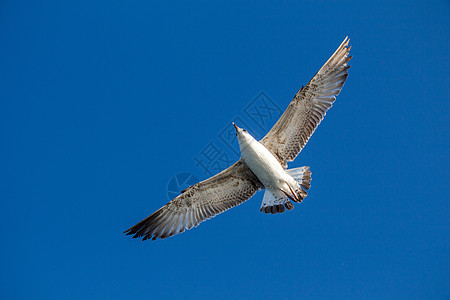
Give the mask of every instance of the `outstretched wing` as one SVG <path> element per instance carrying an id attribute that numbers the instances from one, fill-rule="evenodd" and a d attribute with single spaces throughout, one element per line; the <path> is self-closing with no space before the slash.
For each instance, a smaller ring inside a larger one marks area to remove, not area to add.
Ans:
<path id="1" fill-rule="evenodd" d="M 157 237 L 163 239 L 180 233 L 197 226 L 203 221 L 213 217 L 227 210 L 244 202 L 249 199 L 260 189 L 265 188 L 259 180 L 243 161 L 239 160 L 234 164 L 220 173 L 204 181 L 198 183 L 188 188 L 180 195 L 152 214 L 148 217 L 126 231 L 127 235 L 134 235 L 133 238 L 137 238 L 141 237 L 145 240 L 150 238 L 154 241 Z"/>
<path id="2" fill-rule="evenodd" d="M 341 45 L 316 74 L 307 84 L 299 90 L 284 113 L 273 127 L 262 140 L 261 143 L 278 158 L 279 162 L 286 168 L 286 161 L 293 161 L 300 152 L 324 117 L 327 111 L 332 105 L 341 90 L 348 75 L 348 69 L 347 62 L 352 58 L 348 56 L 351 47 L 348 47 L 349 39 L 345 38 Z"/>

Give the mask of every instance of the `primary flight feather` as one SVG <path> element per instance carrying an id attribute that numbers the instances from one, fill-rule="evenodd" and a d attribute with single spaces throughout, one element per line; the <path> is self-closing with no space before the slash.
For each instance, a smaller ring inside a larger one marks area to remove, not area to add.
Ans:
<path id="1" fill-rule="evenodd" d="M 311 173 L 308 166 L 292 169 L 287 169 L 287 161 L 293 161 L 303 148 L 332 105 L 347 79 L 349 66 L 349 39 L 346 38 L 334 53 L 307 84 L 299 90 L 283 114 L 273 127 L 259 143 L 247 131 L 234 124 L 241 152 L 241 158 L 233 165 L 214 176 L 187 188 L 178 196 L 142 221 L 125 231 L 126 235 L 131 235 L 135 238 L 152 239 L 160 238 L 164 239 L 195 227 L 200 223 L 248 200 L 259 190 L 266 189 L 261 206 L 261 211 L 267 213 L 281 213 L 294 207 L 291 201 L 300 202 L 306 197 L 311 182 Z"/>

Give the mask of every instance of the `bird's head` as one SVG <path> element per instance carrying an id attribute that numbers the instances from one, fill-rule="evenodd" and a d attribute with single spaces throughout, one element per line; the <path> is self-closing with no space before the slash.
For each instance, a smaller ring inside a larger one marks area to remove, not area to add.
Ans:
<path id="1" fill-rule="evenodd" d="M 239 144 L 242 150 L 242 147 L 251 143 L 256 140 L 245 130 L 239 127 L 233 122 L 234 123 L 232 123 L 236 130 L 236 134 L 238 139 Z"/>
<path id="2" fill-rule="evenodd" d="M 237 137 L 238 136 L 241 135 L 245 133 L 249 134 L 248 133 L 247 130 L 243 129 L 239 127 L 233 122 L 232 123 L 235 128 Z"/>

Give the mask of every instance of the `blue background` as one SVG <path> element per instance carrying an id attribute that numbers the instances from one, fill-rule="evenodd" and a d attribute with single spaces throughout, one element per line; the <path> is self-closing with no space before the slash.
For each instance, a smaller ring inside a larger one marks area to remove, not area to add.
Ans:
<path id="1" fill-rule="evenodd" d="M 0 6 L 0 35 L 1 211 L 0 283 L 2 299 L 39 299 L 240 298 L 446 299 L 450 298 L 449 225 L 449 64 L 450 8 L 449 1 L 365 1 L 257 2 L 226 1 L 220 3 L 177 1 L 166 4 L 143 1 L 1 1 Z M 142 242 L 124 236 L 122 232 L 167 202 L 167 183 L 178 172 L 188 172 L 202 179 L 206 177 L 192 159 L 263 90 L 284 110 L 297 90 L 309 80 L 348 34 L 351 39 L 353 60 L 349 78 L 340 96 L 302 153 L 290 167 L 310 165 L 313 179 L 309 196 L 291 212 L 273 216 L 259 213 L 262 191 L 247 202 L 183 234 L 164 240 Z"/>

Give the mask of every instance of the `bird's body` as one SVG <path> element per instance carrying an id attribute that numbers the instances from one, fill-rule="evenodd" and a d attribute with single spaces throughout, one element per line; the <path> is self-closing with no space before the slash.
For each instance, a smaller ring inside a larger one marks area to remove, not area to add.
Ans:
<path id="1" fill-rule="evenodd" d="M 235 125 L 242 157 L 233 165 L 216 175 L 183 190 L 181 194 L 139 223 L 124 232 L 136 238 L 141 236 L 144 240 L 149 239 L 164 238 L 175 235 L 197 226 L 202 222 L 248 200 L 259 190 L 266 189 L 262 202 L 260 210 L 265 213 L 283 213 L 286 209 L 290 210 L 294 207 L 291 201 L 300 202 L 308 195 L 306 191 L 310 188 L 311 174 L 308 166 L 291 169 L 287 169 L 287 162 L 293 161 L 303 148 L 339 94 L 348 75 L 349 47 L 347 37 L 334 53 L 310 81 L 298 91 L 286 110 L 273 127 L 261 141 L 256 141 L 249 133 Z"/>
<path id="2" fill-rule="evenodd" d="M 298 201 L 298 197 L 295 191 L 299 189 L 299 185 L 293 177 L 289 175 L 272 153 L 262 144 L 255 139 L 246 131 L 234 125 L 236 128 L 238 140 L 242 158 L 245 163 L 261 182 L 264 186 L 266 190 L 270 191 L 274 197 L 279 199 L 287 197 L 294 201 Z"/>

